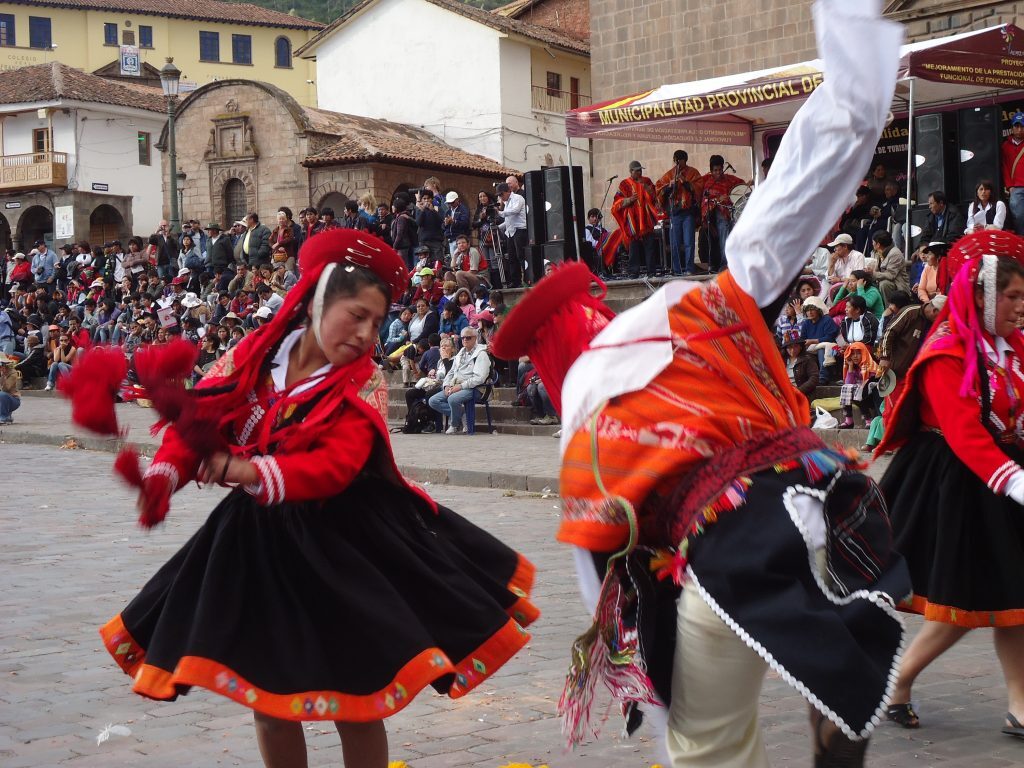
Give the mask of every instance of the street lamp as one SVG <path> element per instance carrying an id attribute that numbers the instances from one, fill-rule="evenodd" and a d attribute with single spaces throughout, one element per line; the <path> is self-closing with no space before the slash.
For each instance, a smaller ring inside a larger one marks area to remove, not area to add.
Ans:
<path id="1" fill-rule="evenodd" d="M 170 227 L 172 233 L 180 230 L 179 207 L 177 184 L 176 150 L 175 145 L 175 108 L 178 95 L 181 72 L 173 63 L 173 57 L 166 57 L 166 64 L 160 69 L 160 79 L 163 92 L 167 99 L 169 172 L 170 188 Z"/>
<path id="2" fill-rule="evenodd" d="M 187 174 L 183 171 L 177 171 L 177 177 L 178 183 L 177 187 L 178 195 L 179 214 L 183 219 L 184 215 L 184 211 L 183 198 L 185 182 L 187 178 Z"/>

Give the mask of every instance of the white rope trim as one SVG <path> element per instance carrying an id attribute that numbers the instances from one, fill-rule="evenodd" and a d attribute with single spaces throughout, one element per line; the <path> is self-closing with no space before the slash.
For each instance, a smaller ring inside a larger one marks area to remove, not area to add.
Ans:
<path id="1" fill-rule="evenodd" d="M 905 626 L 888 594 L 876 591 L 859 590 L 845 597 L 833 593 L 825 584 L 818 569 L 815 553 L 808 534 L 792 502 L 793 494 L 802 493 L 824 500 L 825 492 L 803 486 L 792 486 L 783 495 L 783 501 L 792 521 L 804 540 L 808 550 L 808 564 L 816 584 L 829 601 L 837 605 L 847 604 L 856 599 L 866 599 L 896 620 L 902 630 L 900 644 L 888 673 L 885 695 L 869 721 L 859 733 L 855 731 L 827 706 L 803 683 L 782 666 L 767 649 L 746 632 L 717 602 L 701 584 L 691 566 L 687 566 L 687 575 L 705 603 L 746 645 L 757 653 L 778 675 L 797 691 L 813 706 L 837 726 L 850 739 L 867 739 L 880 722 L 890 702 L 898 677 L 898 672 L 906 641 Z"/>
<path id="2" fill-rule="evenodd" d="M 179 474 L 177 468 L 172 464 L 168 462 L 156 462 L 149 466 L 143 475 L 144 478 L 155 476 L 164 476 L 168 478 L 171 485 L 172 491 L 177 490 L 179 486 Z"/>
<path id="3" fill-rule="evenodd" d="M 999 492 L 1004 487 L 1009 478 L 1018 468 L 1017 464 L 1012 460 L 1007 460 L 1004 464 L 1000 465 L 992 474 L 987 484 L 992 491 Z"/>
<path id="4" fill-rule="evenodd" d="M 247 443 L 253 431 L 266 414 L 266 411 L 262 405 L 256 404 L 245 423 L 241 431 L 238 435 L 238 441 L 243 444 Z"/>

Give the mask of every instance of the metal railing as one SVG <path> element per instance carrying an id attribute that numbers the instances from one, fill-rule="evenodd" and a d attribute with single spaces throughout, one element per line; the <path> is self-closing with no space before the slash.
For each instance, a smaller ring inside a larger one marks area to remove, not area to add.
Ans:
<path id="1" fill-rule="evenodd" d="M 47 151 L 13 155 L 5 155 L 0 158 L 0 190 L 10 190 L 45 187 L 67 187 L 67 153 Z"/>
<path id="2" fill-rule="evenodd" d="M 532 108 L 541 111 L 563 113 L 573 109 L 591 104 L 591 99 L 589 95 L 547 88 L 542 85 L 532 85 Z"/>

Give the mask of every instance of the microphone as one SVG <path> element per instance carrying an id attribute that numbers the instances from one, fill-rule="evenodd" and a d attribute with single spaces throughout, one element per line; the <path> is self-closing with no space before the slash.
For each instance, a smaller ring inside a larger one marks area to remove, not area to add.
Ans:
<path id="1" fill-rule="evenodd" d="M 618 175 L 614 175 L 608 179 L 608 181 L 609 183 L 613 181 L 618 178 Z"/>

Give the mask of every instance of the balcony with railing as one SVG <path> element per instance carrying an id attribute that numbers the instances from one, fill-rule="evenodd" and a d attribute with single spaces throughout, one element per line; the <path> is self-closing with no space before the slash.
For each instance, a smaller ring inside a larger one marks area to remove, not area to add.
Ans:
<path id="1" fill-rule="evenodd" d="M 590 96 L 576 92 L 558 90 L 541 85 L 532 85 L 532 109 L 539 111 L 550 112 L 563 114 L 572 109 L 592 104 Z"/>
<path id="2" fill-rule="evenodd" d="M 0 191 L 18 191 L 54 187 L 67 188 L 67 154 L 60 152 L 37 152 L 33 153 L 2 156 L 0 168 Z"/>

